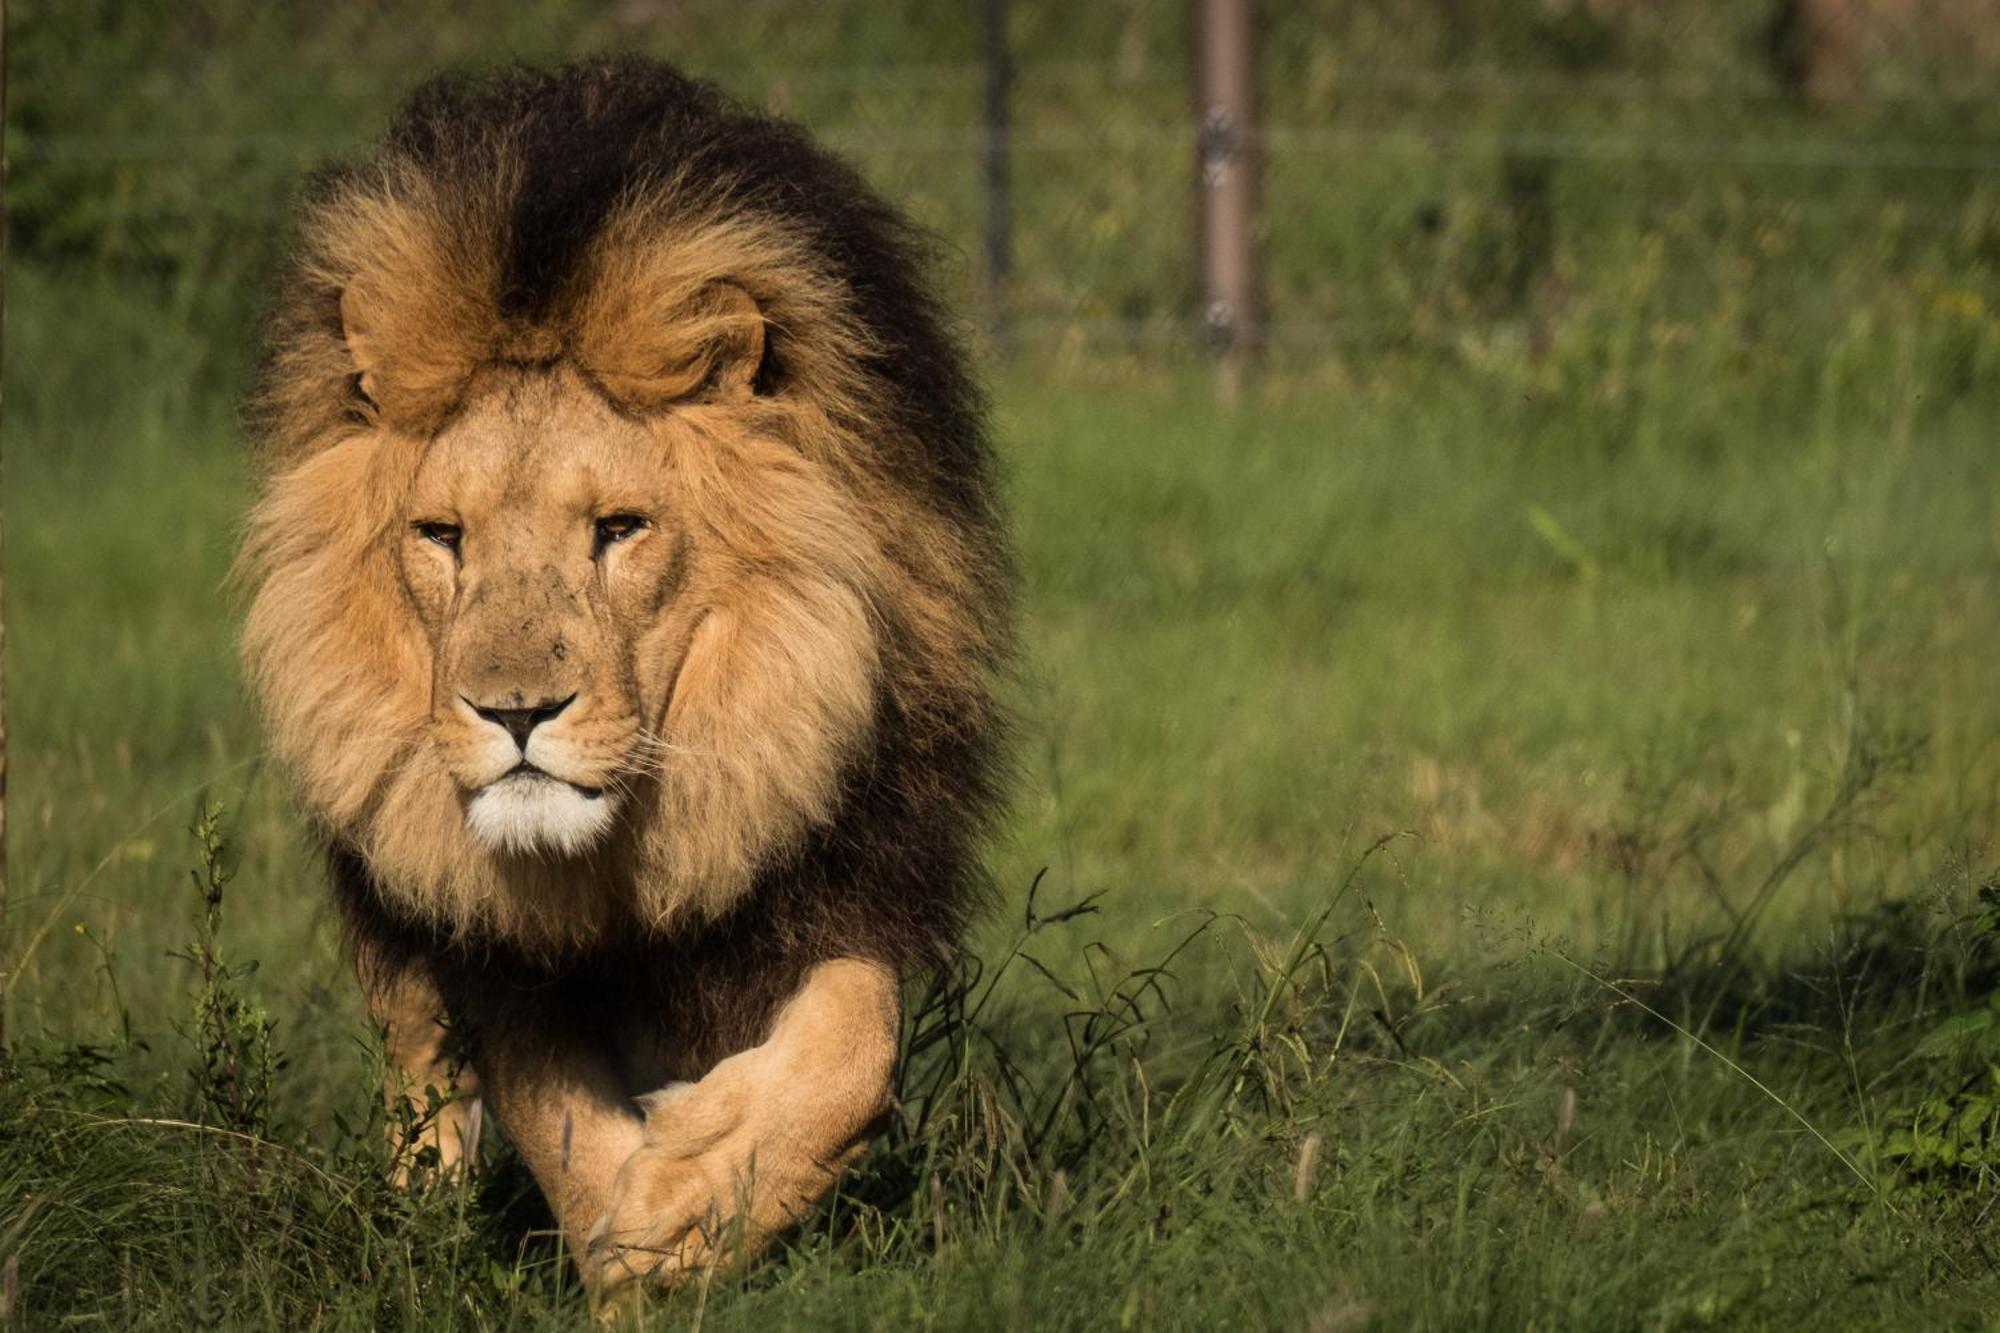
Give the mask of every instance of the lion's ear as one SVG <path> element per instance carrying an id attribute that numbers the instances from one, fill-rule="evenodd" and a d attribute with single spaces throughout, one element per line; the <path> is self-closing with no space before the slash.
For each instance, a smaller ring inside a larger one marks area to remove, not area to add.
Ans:
<path id="1" fill-rule="evenodd" d="M 386 294 L 378 282 L 351 281 L 342 289 L 339 310 L 343 337 L 360 392 L 382 420 L 402 428 L 423 431 L 435 429 L 456 403 L 464 387 L 493 341 L 492 321 L 476 300 L 422 288 Z"/>
<path id="2" fill-rule="evenodd" d="M 739 399 L 751 396 L 757 375 L 763 364 L 766 332 L 763 313 L 753 298 L 742 288 L 733 283 L 719 282 L 711 290 L 711 302 L 716 312 L 713 316 L 716 332 L 711 344 L 707 382 L 716 398 Z"/>
<path id="3" fill-rule="evenodd" d="M 658 319 L 643 287 L 598 305 L 584 326 L 578 345 L 583 360 L 613 397 L 638 409 L 656 409 L 678 401 L 740 401 L 751 396 L 765 356 L 765 316 L 756 301 L 744 288 L 726 280 L 709 283 L 671 319 Z"/>
<path id="4" fill-rule="evenodd" d="M 343 338 L 355 368 L 359 390 L 372 406 L 380 408 L 380 364 L 378 347 L 372 337 L 367 303 L 354 285 L 342 289 L 339 306 Z"/>

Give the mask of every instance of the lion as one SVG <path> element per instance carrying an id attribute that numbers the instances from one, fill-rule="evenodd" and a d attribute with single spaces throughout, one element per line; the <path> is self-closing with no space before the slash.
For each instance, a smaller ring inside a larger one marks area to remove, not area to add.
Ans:
<path id="1" fill-rule="evenodd" d="M 331 881 L 364 994 L 396 1071 L 385 1094 L 439 1107 L 403 1168 L 462 1170 L 489 1115 L 536 1178 L 591 1292 L 666 1285 L 759 1250 L 803 1216 L 892 1113 L 904 984 L 949 960 L 982 890 L 976 855 L 998 798 L 1004 720 L 993 693 L 1008 652 L 1011 573 L 980 389 L 927 275 L 926 239 L 804 133 L 657 62 L 599 58 L 562 67 L 435 78 L 413 92 L 372 157 L 314 178 L 269 316 L 251 421 L 257 494 L 242 543 L 245 678 L 331 867 Z"/>

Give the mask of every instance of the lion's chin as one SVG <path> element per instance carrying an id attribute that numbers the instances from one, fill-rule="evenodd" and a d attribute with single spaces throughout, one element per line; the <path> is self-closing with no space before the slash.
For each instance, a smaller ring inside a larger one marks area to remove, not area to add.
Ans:
<path id="1" fill-rule="evenodd" d="M 517 772 L 479 789 L 467 805 L 466 818 L 471 834 L 482 846 L 495 853 L 579 855 L 589 849 L 610 828 L 617 808 L 613 792 L 586 790 L 541 773 Z"/>

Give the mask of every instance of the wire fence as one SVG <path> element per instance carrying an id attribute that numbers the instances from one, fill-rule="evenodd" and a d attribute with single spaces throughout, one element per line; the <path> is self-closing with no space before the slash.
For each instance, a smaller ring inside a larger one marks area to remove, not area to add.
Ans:
<path id="1" fill-rule="evenodd" d="M 1957 325 L 1982 366 L 2000 334 L 2000 0 L 1265 0 L 1256 13 L 1257 243 L 1262 336 L 1274 353 L 1343 357 L 1428 348 L 1458 357 L 1602 357 L 1621 340 L 1703 348 L 1705 356 L 1804 355 L 1898 310 Z M 953 293 L 1019 344 L 1153 355 L 1199 348 L 1197 24 L 1186 0 L 1077 6 L 1014 0 L 1000 14 L 1008 67 L 1004 131 L 992 124 L 992 0 L 538 0 L 334 0 L 277 4 L 247 0 L 14 0 L 14 98 L 7 129 L 16 248 L 27 264 L 77 264 L 164 287 L 197 320 L 210 304 L 246 309 L 282 237 L 286 203 L 301 171 L 364 146 L 410 83 L 432 68 L 620 49 L 658 54 L 813 128 L 944 241 Z M 1005 282 L 990 284 L 995 217 L 1004 219 Z M 992 207 L 996 160 L 1010 192 L 1005 210 Z"/>

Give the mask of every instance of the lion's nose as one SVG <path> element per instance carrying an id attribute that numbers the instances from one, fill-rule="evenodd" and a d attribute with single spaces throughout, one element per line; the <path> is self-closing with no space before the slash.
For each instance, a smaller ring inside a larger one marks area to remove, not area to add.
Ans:
<path id="1" fill-rule="evenodd" d="M 573 693 L 568 697 L 527 707 L 488 707 L 480 705 L 468 698 L 464 700 L 480 718 L 500 726 L 510 734 L 519 748 L 525 753 L 530 735 L 536 727 L 558 715 L 578 697 Z"/>

